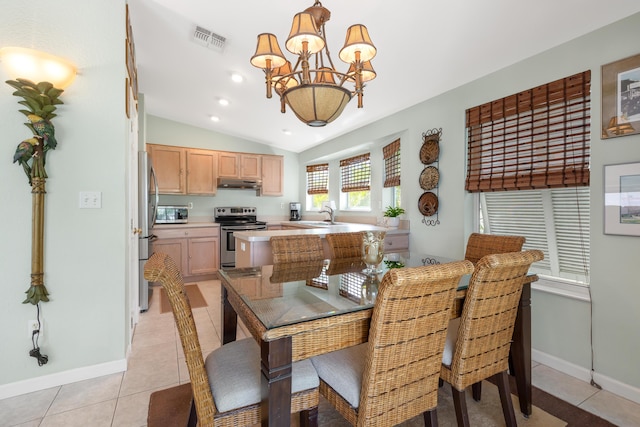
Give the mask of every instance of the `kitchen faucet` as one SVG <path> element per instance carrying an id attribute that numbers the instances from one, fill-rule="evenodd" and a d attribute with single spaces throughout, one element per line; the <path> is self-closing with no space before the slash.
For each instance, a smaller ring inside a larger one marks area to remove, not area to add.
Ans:
<path id="1" fill-rule="evenodd" d="M 321 213 L 328 213 L 330 218 L 330 221 L 332 224 L 335 223 L 334 211 L 331 207 L 327 206 L 325 206 L 318 212 Z"/>

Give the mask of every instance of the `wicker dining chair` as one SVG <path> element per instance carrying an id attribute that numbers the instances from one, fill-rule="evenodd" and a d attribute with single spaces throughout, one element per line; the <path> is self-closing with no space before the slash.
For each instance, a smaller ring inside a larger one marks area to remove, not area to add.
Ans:
<path id="1" fill-rule="evenodd" d="M 253 425 L 261 422 L 261 393 L 260 348 L 252 337 L 226 344 L 210 353 L 204 361 L 189 300 L 186 293 L 181 273 L 173 260 L 167 254 L 155 252 L 145 264 L 144 275 L 147 280 L 161 283 L 166 292 L 173 311 L 188 369 L 197 419 L 198 427 L 237 426 Z M 300 412 L 301 425 L 317 425 L 317 415 L 319 399 L 319 379 L 310 361 L 304 360 L 292 364 L 292 390 L 291 413 Z M 188 425 L 196 425 L 193 419 Z"/>
<path id="2" fill-rule="evenodd" d="M 320 392 L 352 426 L 388 426 L 395 425 L 421 414 L 427 426 L 437 426 L 437 416 L 436 412 L 439 375 L 447 327 L 457 287 L 461 277 L 473 271 L 473 264 L 467 260 L 443 264 L 390 270 L 383 277 L 374 306 L 367 343 L 316 356 L 311 359 L 320 377 Z"/>
<path id="3" fill-rule="evenodd" d="M 330 254 L 330 258 L 341 258 L 362 257 L 363 236 L 364 232 L 349 232 L 347 233 L 329 233 L 324 236 L 329 246 Z"/>
<path id="4" fill-rule="evenodd" d="M 458 321 L 450 321 L 440 375 L 451 387 L 458 426 L 469 426 L 465 395 L 465 389 L 469 386 L 494 376 L 498 385 L 503 412 L 507 427 L 516 426 L 515 415 L 511 398 L 507 373 L 508 361 L 514 326 L 524 280 L 532 263 L 543 259 L 543 253 L 537 249 L 528 251 L 489 255 L 484 257 L 477 263 L 466 293 L 462 314 Z"/>
<path id="5" fill-rule="evenodd" d="M 319 235 L 291 235 L 287 236 L 272 236 L 270 239 L 274 263 L 306 261 L 319 260 L 324 259 L 324 251 L 321 239 Z"/>
<path id="6" fill-rule="evenodd" d="M 475 264 L 486 255 L 513 252 L 520 252 L 525 241 L 525 237 L 512 235 L 503 235 L 472 233 L 469 237 L 467 243 L 465 255 L 465 259 L 470 261 Z"/>
<path id="7" fill-rule="evenodd" d="M 492 234 L 472 233 L 468 239 L 466 248 L 465 259 L 469 260 L 475 265 L 482 258 L 487 255 L 514 252 L 520 252 L 525 241 L 525 237 L 513 235 L 498 235 Z M 481 401 L 481 392 L 482 386 L 480 382 L 472 386 L 472 394 L 475 401 Z"/>

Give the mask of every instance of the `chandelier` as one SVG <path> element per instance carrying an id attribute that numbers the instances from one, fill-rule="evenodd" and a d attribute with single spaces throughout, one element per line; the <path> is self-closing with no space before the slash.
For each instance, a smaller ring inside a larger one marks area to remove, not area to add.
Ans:
<path id="1" fill-rule="evenodd" d="M 349 65 L 347 73 L 337 72 L 331 59 L 326 41 L 325 23 L 330 19 L 330 12 L 317 0 L 312 6 L 294 16 L 290 33 L 285 44 L 286 49 L 299 57 L 293 68 L 280 49 L 276 36 L 269 33 L 258 34 L 256 53 L 251 57 L 251 64 L 264 70 L 266 77 L 266 96 L 271 99 L 273 90 L 281 97 L 281 112 L 285 113 L 287 105 L 302 122 L 314 127 L 324 126 L 337 118 L 355 94 L 358 99 L 358 108 L 362 108 L 362 102 L 364 83 L 375 78 L 376 74 L 370 61 L 376 54 L 376 49 L 369 36 L 367 28 L 360 24 L 352 25 L 347 31 L 345 43 L 339 53 L 340 59 Z M 345 85 L 353 85 L 353 90 L 348 89 Z M 309 65 L 313 59 L 314 69 Z"/>

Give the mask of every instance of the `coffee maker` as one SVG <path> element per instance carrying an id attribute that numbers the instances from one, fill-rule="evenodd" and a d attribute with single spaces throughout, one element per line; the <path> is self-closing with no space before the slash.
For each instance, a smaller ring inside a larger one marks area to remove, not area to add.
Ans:
<path id="1" fill-rule="evenodd" d="M 301 219 L 301 203 L 297 202 L 291 202 L 290 205 L 290 221 L 300 221 Z"/>

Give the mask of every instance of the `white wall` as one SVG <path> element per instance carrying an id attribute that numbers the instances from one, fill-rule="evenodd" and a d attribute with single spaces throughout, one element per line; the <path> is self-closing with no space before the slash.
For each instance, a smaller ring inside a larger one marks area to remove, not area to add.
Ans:
<path id="1" fill-rule="evenodd" d="M 465 109 L 589 69 L 592 73 L 591 104 L 592 117 L 591 190 L 591 288 L 593 300 L 595 371 L 605 383 L 619 393 L 638 400 L 640 396 L 640 371 L 637 364 L 640 351 L 640 312 L 637 308 L 640 297 L 640 239 L 635 237 L 603 235 L 603 165 L 640 161 L 640 134 L 605 140 L 600 139 L 600 70 L 602 65 L 640 53 L 640 13 L 626 19 L 458 88 L 361 129 L 300 154 L 301 165 L 309 164 L 334 152 L 374 141 L 384 135 L 402 133 L 402 201 L 411 222 L 411 250 L 462 258 L 467 235 L 471 232 L 473 197 L 464 192 L 465 167 Z M 587 303 L 534 291 L 533 300 L 533 347 L 541 354 L 557 359 L 568 368 L 584 373 L 590 369 L 589 308 Z M 416 201 L 422 193 L 418 179 L 423 167 L 418 158 L 423 132 L 441 126 L 443 130 L 440 146 L 439 227 L 428 227 L 422 224 Z M 385 101 L 368 98 L 369 103 Z M 300 181 L 305 176 L 301 166 Z"/>
<path id="2" fill-rule="evenodd" d="M 8 385 L 39 378 L 52 378 L 56 373 L 106 364 L 112 369 L 124 368 L 127 336 L 125 247 L 128 234 L 126 219 L 126 182 L 127 122 L 124 110 L 125 58 L 125 0 L 98 0 L 89 2 L 73 0 L 33 0 L 28 2 L 0 0 L 0 46 L 19 46 L 42 50 L 68 59 L 79 67 L 79 75 L 61 97 L 65 104 L 60 106 L 53 121 L 59 146 L 46 157 L 48 175 L 45 214 L 44 280 L 52 301 L 42 304 L 44 335 L 40 341 L 41 351 L 49 356 L 49 362 L 41 368 L 28 353 L 32 345 L 27 333 L 27 321 L 36 317 L 36 307 L 22 302 L 30 284 L 31 262 L 31 196 L 26 177 L 20 166 L 11 163 L 16 145 L 32 133 L 22 124 L 26 118 L 18 112 L 20 98 L 12 96 L 13 89 L 3 82 L 10 77 L 0 74 L 0 115 L 2 122 L 0 129 L 0 193 L 3 203 L 0 225 L 0 344 L 0 396 L 10 393 Z M 79 209 L 79 192 L 87 190 L 102 192 L 102 209 Z M 44 380 L 40 383 L 45 387 L 52 381 Z"/>

